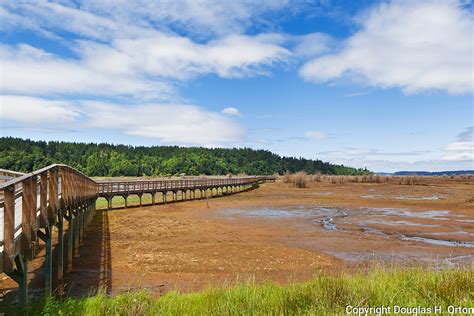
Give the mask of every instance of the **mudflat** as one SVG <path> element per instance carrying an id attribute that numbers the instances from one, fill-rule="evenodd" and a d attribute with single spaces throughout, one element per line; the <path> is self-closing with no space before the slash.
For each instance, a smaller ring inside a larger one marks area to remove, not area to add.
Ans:
<path id="1" fill-rule="evenodd" d="M 390 265 L 471 266 L 474 258 L 474 179 L 421 178 L 418 185 L 401 185 L 394 181 L 378 183 L 346 183 L 310 182 L 308 188 L 296 188 L 287 182 L 267 183 L 252 191 L 206 200 L 198 200 L 154 206 L 106 211 L 99 211 L 85 234 L 84 244 L 80 249 L 80 257 L 75 259 L 73 271 L 65 275 L 66 289 L 72 296 L 95 292 L 100 287 L 106 287 L 110 294 L 145 288 L 158 295 L 174 289 L 185 292 L 249 280 L 285 283 L 310 279 L 315 274 L 359 271 L 375 264 Z M 30 263 L 31 290 L 41 288 L 42 259 L 41 255 Z M 16 284 L 3 274 L 0 287 L 4 294 L 15 289 Z"/>

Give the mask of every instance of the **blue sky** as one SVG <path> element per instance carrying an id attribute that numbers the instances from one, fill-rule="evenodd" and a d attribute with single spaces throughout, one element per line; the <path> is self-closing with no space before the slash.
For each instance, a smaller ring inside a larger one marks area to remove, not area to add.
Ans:
<path id="1" fill-rule="evenodd" d="M 280 0 L 258 1 L 88 1 L 5 1 L 0 4 L 0 50 L 1 92 L 0 125 L 2 135 L 35 139 L 117 143 L 137 145 L 162 145 L 248 147 L 266 149 L 284 155 L 319 159 L 377 171 L 474 169 L 473 48 L 473 26 L 472 1 L 446 1 L 300 1 Z"/>

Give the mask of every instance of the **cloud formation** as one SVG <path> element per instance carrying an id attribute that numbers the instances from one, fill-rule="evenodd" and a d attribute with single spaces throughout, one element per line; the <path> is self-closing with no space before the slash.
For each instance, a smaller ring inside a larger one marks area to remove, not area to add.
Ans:
<path id="1" fill-rule="evenodd" d="M 344 41 L 310 28 L 309 33 L 297 35 L 285 34 L 280 26 L 272 27 L 277 12 L 283 13 L 286 17 L 305 4 L 305 0 L 233 1 L 205 0 L 112 1 L 74 0 L 40 1 L 8 1 L 0 4 L 0 32 L 34 31 L 34 36 L 19 37 L 0 45 L 2 119 L 34 127 L 36 121 L 65 122 L 77 126 L 116 130 L 124 134 L 155 138 L 161 142 L 191 145 L 230 145 L 246 139 L 244 128 L 232 117 L 241 114 L 237 108 L 225 108 L 219 113 L 207 110 L 195 104 L 186 104 L 186 96 L 181 97 L 179 88 L 193 79 L 205 76 L 224 78 L 243 78 L 273 74 L 277 69 L 293 70 L 293 66 L 305 63 L 299 72 L 306 80 L 324 82 L 350 78 L 364 85 L 386 88 L 397 87 L 408 93 L 431 90 L 440 90 L 455 94 L 472 92 L 472 14 L 455 0 L 388 1 L 372 8 L 359 18 L 359 30 Z M 472 141 L 461 139 L 445 147 L 445 160 L 465 160 L 472 157 Z M 326 138 L 324 132 L 308 130 L 303 137 L 283 137 L 275 143 Z M 91 115 L 102 115 L 107 122 L 94 122 Z M 375 151 L 366 155 L 388 156 L 397 154 Z"/>
<path id="2" fill-rule="evenodd" d="M 104 128 L 117 130 L 125 134 L 155 138 L 162 143 L 190 145 L 226 145 L 240 141 L 244 133 L 243 128 L 228 116 L 241 114 L 236 108 L 226 108 L 222 114 L 208 111 L 197 105 L 184 103 L 176 88 L 179 83 L 200 76 L 212 74 L 225 78 L 239 78 L 269 74 L 275 65 L 287 62 L 291 54 L 282 44 L 285 39 L 281 35 L 269 33 L 243 35 L 243 21 L 286 5 L 287 1 L 276 0 L 258 4 L 251 1 L 235 2 L 203 0 L 177 2 L 171 1 L 124 1 L 120 3 L 88 1 L 34 1 L 9 2 L 0 4 L 1 31 L 6 32 L 21 30 L 33 31 L 68 48 L 69 53 L 60 55 L 26 43 L 0 45 L 0 62 L 2 69 L 0 92 L 3 96 L 1 100 L 1 119 L 19 124 L 28 123 L 31 128 L 44 128 L 41 122 L 69 122 L 77 127 Z M 210 33 L 204 39 L 178 33 L 173 29 L 172 24 L 178 28 L 186 27 L 191 34 Z M 108 100 L 101 103 L 88 101 L 84 99 Z M 95 122 L 94 116 L 101 117 L 102 124 Z"/>
<path id="3" fill-rule="evenodd" d="M 212 74 L 227 78 L 237 78 L 269 74 L 272 66 L 287 62 L 291 53 L 281 45 L 285 38 L 278 34 L 264 33 L 253 35 L 242 35 L 233 25 L 242 25 L 243 21 L 270 11 L 279 9 L 287 5 L 287 0 L 276 0 L 257 4 L 251 1 L 223 2 L 210 0 L 194 1 L 121 1 L 117 2 L 67 1 L 33 1 L 8 2 L 0 4 L 1 32 L 30 30 L 61 43 L 71 51 L 67 58 L 28 44 L 3 44 L 0 48 L 0 62 L 2 66 L 2 79 L 1 92 L 7 94 L 47 95 L 82 94 L 88 96 L 116 96 L 162 100 L 177 96 L 175 80 L 188 80 L 197 76 Z M 183 23 L 191 28 L 215 29 L 220 31 L 204 40 L 197 40 L 174 31 L 172 27 L 173 23 Z"/>
<path id="4" fill-rule="evenodd" d="M 110 45 L 87 41 L 81 41 L 75 49 L 80 58 L 76 59 L 61 57 L 25 44 L 15 46 L 5 45 L 0 46 L 0 61 L 3 75 L 1 89 L 2 93 L 49 94 L 47 93 L 62 94 L 82 93 L 87 95 L 112 96 L 120 95 L 144 98 L 165 98 L 173 92 L 173 84 L 168 79 L 185 80 L 198 75 L 214 73 L 222 77 L 238 77 L 267 74 L 265 67 L 285 60 L 289 54 L 287 50 L 273 43 L 275 40 L 273 36 L 261 35 L 253 37 L 245 36 L 232 36 L 200 45 L 184 37 L 160 34 L 152 38 L 134 39 L 118 39 Z"/>
<path id="5" fill-rule="evenodd" d="M 3 29 L 19 28 L 49 31 L 53 29 L 62 29 L 84 37 L 104 40 L 120 37 L 131 37 L 145 35 L 154 29 L 169 32 L 176 30 L 185 31 L 201 37 L 218 36 L 243 33 L 247 28 L 256 23 L 271 23 L 262 16 L 286 8 L 296 9 L 304 5 L 304 1 L 291 1 L 291 7 L 289 0 L 277 0 L 255 1 L 250 0 L 230 1 L 208 0 L 153 1 L 145 0 L 129 1 L 125 0 L 109 1 L 84 0 L 80 1 L 66 0 L 60 1 L 15 1 L 4 3 L 5 10 L 0 10 L 0 16 L 4 17 L 2 25 Z"/>
<path id="6" fill-rule="evenodd" d="M 117 67 L 121 71 L 182 80 L 188 79 L 194 76 L 214 73 L 222 77 L 241 77 L 262 74 L 266 72 L 263 66 L 270 66 L 275 63 L 283 62 L 289 57 L 289 51 L 279 45 L 280 38 L 271 34 L 261 34 L 256 36 L 232 35 L 223 38 L 210 41 L 204 44 L 197 43 L 185 37 L 157 33 L 152 37 L 136 39 L 115 39 L 110 46 L 93 43 L 81 43 L 81 53 L 87 64 L 104 72 L 116 71 Z"/>
<path id="7" fill-rule="evenodd" d="M 458 135 L 457 141 L 449 144 L 445 147 L 445 154 L 442 158 L 442 160 L 449 161 L 464 161 L 471 162 L 471 167 L 474 168 L 474 126 L 469 127 L 463 132 Z"/>
<path id="8" fill-rule="evenodd" d="M 84 109 L 88 116 L 86 127 L 97 128 L 116 129 L 120 130 L 125 134 L 159 139 L 161 143 L 172 144 L 213 146 L 224 145 L 239 141 L 243 135 L 244 130 L 239 124 L 218 113 L 207 111 L 195 105 L 183 104 L 150 104 L 130 106 L 96 102 L 83 102 Z M 97 121 L 97 117 L 102 118 Z"/>
<path id="9" fill-rule="evenodd" d="M 79 108 L 70 102 L 64 101 L 50 100 L 24 96 L 4 95 L 0 95 L 0 119 L 24 123 L 30 123 L 37 124 L 43 122 L 48 124 L 53 123 L 60 123 L 60 124 L 73 122 L 79 118 L 81 114 Z"/>
<path id="10" fill-rule="evenodd" d="M 43 95 L 80 94 L 88 96 L 151 96 L 163 98 L 173 92 L 173 87 L 168 83 L 161 81 L 151 80 L 125 72 L 121 73 L 115 73 L 105 72 L 90 66 L 83 60 L 69 59 L 58 56 L 26 44 L 21 44 L 16 46 L 0 45 L 0 63 L 2 67 L 2 73 L 0 91 L 5 94 Z"/>
<path id="11" fill-rule="evenodd" d="M 235 116 L 239 116 L 243 114 L 236 108 L 234 107 L 226 107 L 228 108 L 224 108 L 221 112 L 224 114 Z"/>
<path id="12" fill-rule="evenodd" d="M 474 91 L 472 76 L 473 58 L 473 50 L 472 13 L 455 0 L 442 1 L 438 0 L 416 1 L 402 0 L 382 3 L 359 17 L 360 30 L 344 41 L 342 48 L 332 53 L 315 58 L 304 65 L 300 70 L 300 75 L 307 80 L 317 82 L 326 82 L 344 78 L 354 80 L 362 84 L 384 88 L 401 88 L 406 94 L 429 90 L 447 91 L 452 94 L 468 93 Z"/>
<path id="13" fill-rule="evenodd" d="M 36 97 L 4 95 L 0 98 L 0 120 L 22 123 L 28 123 L 30 128 L 49 128 L 53 122 L 57 128 L 71 128 L 82 129 L 86 128 L 115 130 L 124 134 L 149 138 L 154 138 L 165 144 L 212 146 L 223 146 L 238 142 L 243 138 L 244 130 L 242 126 L 228 117 L 219 113 L 208 111 L 199 106 L 188 104 L 160 104 L 154 103 L 128 104 L 124 105 L 111 103 L 84 100 L 80 101 L 60 101 Z"/>

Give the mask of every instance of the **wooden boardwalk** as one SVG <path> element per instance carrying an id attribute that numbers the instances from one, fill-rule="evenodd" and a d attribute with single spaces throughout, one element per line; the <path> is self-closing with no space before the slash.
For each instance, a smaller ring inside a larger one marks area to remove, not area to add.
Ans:
<path id="1" fill-rule="evenodd" d="M 151 203 L 148 205 L 155 205 L 157 202 L 157 196 L 160 195 L 162 204 L 167 202 L 168 193 L 172 192 L 172 201 L 177 201 L 181 192 L 181 200 L 196 198 L 196 192 L 199 192 L 199 197 L 202 198 L 212 197 L 219 194 L 219 190 L 224 194 L 230 194 L 238 192 L 249 187 L 256 186 L 262 182 L 275 180 L 273 177 L 261 176 L 247 176 L 243 177 L 208 177 L 176 179 L 141 180 L 129 181 L 97 181 L 98 190 L 97 195 L 106 199 L 108 203 L 108 208 L 112 209 L 112 199 L 116 196 L 124 197 L 125 207 L 128 207 L 128 197 L 131 195 L 137 195 L 140 201 L 140 205 L 144 205 L 142 202 L 142 198 L 145 193 L 151 195 Z"/>
<path id="2" fill-rule="evenodd" d="M 259 183 L 276 180 L 270 176 L 212 177 L 133 180 L 121 181 L 109 180 L 95 181 L 78 171 L 66 165 L 55 164 L 28 174 L 4 173 L 12 178 L 0 185 L 0 272 L 5 273 L 19 284 L 20 301 L 26 304 L 28 297 L 28 262 L 34 258 L 38 242 L 44 242 L 45 246 L 44 283 L 45 295 L 49 296 L 53 291 L 52 277 L 53 263 L 57 268 L 57 280 L 61 286 L 64 273 L 72 271 L 74 257 L 78 255 L 84 234 L 84 230 L 96 212 L 96 200 L 101 197 L 107 200 L 108 209 L 112 209 L 112 199 L 116 196 L 122 196 L 125 201 L 125 208 L 129 206 L 127 202 L 130 195 L 137 195 L 142 206 L 142 197 L 146 194 L 151 195 L 151 205 L 157 204 L 157 196 L 166 204 L 168 193 L 172 193 L 172 201 L 177 201 L 179 192 L 182 200 L 195 199 L 197 191 L 200 198 L 206 198 L 221 194 L 232 194 L 254 187 L 258 187 Z M 53 229 L 57 230 L 57 240 L 54 247 L 58 255 L 53 259 Z"/>

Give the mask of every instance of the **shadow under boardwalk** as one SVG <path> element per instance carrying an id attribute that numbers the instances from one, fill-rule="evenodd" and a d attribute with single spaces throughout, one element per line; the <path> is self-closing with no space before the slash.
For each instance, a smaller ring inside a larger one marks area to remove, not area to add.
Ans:
<path id="1" fill-rule="evenodd" d="M 55 228 L 53 234 L 53 288 L 56 295 L 62 292 L 64 296 L 68 296 L 81 297 L 90 294 L 94 294 L 101 290 L 108 294 L 111 292 L 112 269 L 109 224 L 109 220 L 107 211 L 98 210 L 85 231 L 83 239 L 83 243 L 79 248 L 79 257 L 73 257 L 73 267 L 71 272 L 66 272 L 67 262 L 67 221 L 65 221 L 64 238 L 64 272 L 63 285 L 59 284 L 57 277 L 57 261 L 58 256 L 57 245 L 57 229 Z M 44 296 L 44 244 L 41 240 L 37 251 L 38 255 L 29 265 L 29 295 L 31 300 L 36 300 Z M 8 282 L 11 286 L 1 286 L 1 292 L 6 293 L 0 300 L 0 312 L 2 309 L 2 305 L 18 301 L 18 285 L 9 279 Z"/>
<path id="2" fill-rule="evenodd" d="M 64 280 L 65 282 L 65 292 L 66 296 L 83 296 L 89 294 L 94 294 L 101 290 L 105 291 L 109 295 L 112 287 L 112 269 L 110 239 L 109 222 L 108 212 L 103 210 L 98 210 L 94 218 L 88 226 L 84 235 L 83 244 L 79 249 L 80 257 L 74 258 L 73 265 L 73 271 L 65 274 Z"/>

